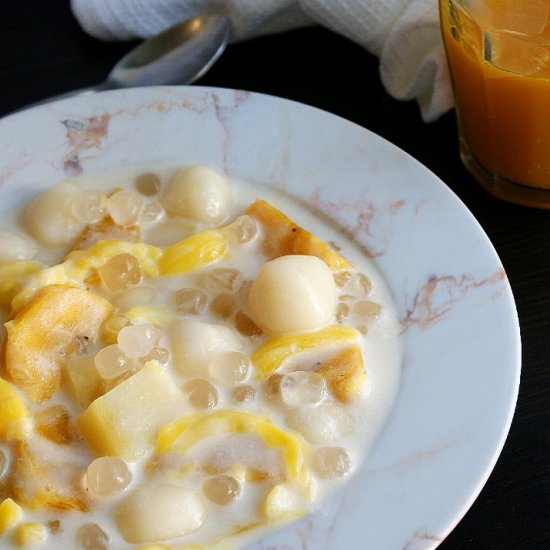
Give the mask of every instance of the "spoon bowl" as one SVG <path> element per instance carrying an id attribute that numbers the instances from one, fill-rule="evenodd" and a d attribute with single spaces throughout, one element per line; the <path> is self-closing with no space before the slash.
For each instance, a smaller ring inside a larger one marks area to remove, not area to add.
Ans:
<path id="1" fill-rule="evenodd" d="M 224 51 L 230 36 L 230 28 L 228 19 L 222 15 L 202 15 L 175 25 L 143 42 L 126 55 L 115 65 L 102 85 L 102 89 L 107 89 L 168 84 L 190 84 L 206 73 Z"/>

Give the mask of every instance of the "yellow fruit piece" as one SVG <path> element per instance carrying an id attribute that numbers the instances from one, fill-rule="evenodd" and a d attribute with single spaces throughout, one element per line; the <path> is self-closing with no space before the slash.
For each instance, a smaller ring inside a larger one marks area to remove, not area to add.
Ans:
<path id="1" fill-rule="evenodd" d="M 271 338 L 258 347 L 253 353 L 251 359 L 259 379 L 264 380 L 280 367 L 285 360 L 292 355 L 300 352 L 318 350 L 332 345 L 349 343 L 358 339 L 360 334 L 355 328 L 338 325 L 334 325 L 317 331 Z"/>
<path id="2" fill-rule="evenodd" d="M 85 249 L 73 250 L 62 263 L 42 270 L 41 265 L 35 262 L 16 262 L 16 264 L 24 264 L 6 271 L 4 279 L 0 268 L 0 305 L 11 303 L 13 311 L 17 312 L 31 300 L 39 289 L 49 285 L 65 285 L 75 287 L 83 287 L 87 284 L 100 284 L 96 270 L 113 257 L 123 254 L 130 254 L 137 259 L 143 273 L 152 278 L 183 273 L 199 268 L 226 255 L 228 248 L 228 238 L 224 229 L 213 229 L 198 233 L 164 249 L 146 243 L 112 239 L 99 241 Z"/>
<path id="3" fill-rule="evenodd" d="M 62 264 L 43 269 L 32 273 L 26 277 L 18 292 L 13 298 L 11 302 L 12 310 L 12 314 L 18 313 L 34 296 L 38 290 L 47 286 L 52 285 L 80 286 L 70 281 L 62 265 Z"/>
<path id="4" fill-rule="evenodd" d="M 359 396 L 366 380 L 366 374 L 362 354 L 358 345 L 354 344 L 324 361 L 315 371 L 324 377 L 333 395 L 343 402 L 348 402 Z"/>
<path id="5" fill-rule="evenodd" d="M 22 514 L 22 508 L 10 498 L 7 498 L 0 503 L 0 535 L 6 531 L 11 528 L 17 523 L 20 518 Z"/>
<path id="6" fill-rule="evenodd" d="M 300 488 L 291 484 L 283 483 L 285 484 L 279 484 L 273 487 L 262 502 L 260 506 L 261 513 L 270 521 L 283 519 L 287 520 L 299 518 L 307 513 L 307 501 Z"/>
<path id="7" fill-rule="evenodd" d="M 282 429 L 270 420 L 253 414 L 239 411 L 220 411 L 211 413 L 200 412 L 187 415 L 172 422 L 161 428 L 157 440 L 156 449 L 157 453 L 172 452 L 184 453 L 195 444 L 207 438 L 218 435 L 227 434 L 251 433 L 259 435 L 269 447 L 281 449 L 283 458 L 290 479 L 297 480 L 306 485 L 309 480 L 309 473 L 305 465 L 304 459 L 308 452 L 308 447 L 304 440 L 298 435 Z"/>
<path id="8" fill-rule="evenodd" d="M 69 444 L 72 440 L 72 431 L 70 425 L 70 415 L 67 409 L 60 405 L 55 405 L 39 411 L 35 415 L 35 421 L 36 431 L 51 441 L 58 444 Z"/>
<path id="9" fill-rule="evenodd" d="M 194 270 L 226 256 L 228 248 L 228 238 L 225 232 L 220 229 L 211 229 L 193 235 L 175 244 L 164 249 L 162 256 L 158 259 L 158 266 L 160 274 L 165 276 L 179 274 Z"/>
<path id="10" fill-rule="evenodd" d="M 23 400 L 14 386 L 5 380 L 0 378 L 0 440 L 7 441 L 22 439 L 26 438 L 31 432 L 33 424 L 32 417 Z"/>
<path id="11" fill-rule="evenodd" d="M 185 400 L 181 392 L 156 361 L 150 361 L 138 372 L 102 396 L 96 399 L 77 420 L 77 429 L 94 450 L 100 455 L 116 456 L 132 461 L 137 459 L 154 447 L 158 431 L 164 425 L 180 415 L 185 408 Z"/>
<path id="12" fill-rule="evenodd" d="M 96 370 L 93 357 L 88 357 L 84 358 L 77 358 L 68 360 L 64 366 L 64 380 L 65 386 L 79 408 L 84 409 L 93 401 L 103 393 L 103 384 L 101 378 Z M 116 336 L 114 342 L 116 342 Z"/>
<path id="13" fill-rule="evenodd" d="M 150 277 L 158 277 L 157 259 L 162 255 L 162 250 L 157 247 L 143 243 L 135 243 L 118 240 L 106 240 L 97 243 L 85 250 L 76 250 L 70 253 L 64 261 L 60 264 L 34 272 L 25 278 L 24 284 L 20 285 L 19 291 L 13 298 L 11 303 L 13 311 L 17 312 L 33 298 L 35 293 L 42 288 L 49 285 L 65 285 L 75 287 L 84 287 L 85 283 L 89 283 L 97 278 L 96 269 L 104 264 L 110 259 L 121 254 L 130 254 L 137 258 L 143 272 Z"/>
<path id="14" fill-rule="evenodd" d="M 62 264 L 66 273 L 70 280 L 81 283 L 91 274 L 93 270 L 103 265 L 110 259 L 121 254 L 129 254 L 135 257 L 139 261 L 142 271 L 150 277 L 155 277 L 159 274 L 157 266 L 157 261 L 163 254 L 162 249 L 142 242 L 136 243 L 118 240 L 106 240 L 97 243 L 85 250 L 77 250 L 70 253 Z"/>
<path id="15" fill-rule="evenodd" d="M 6 323 L 7 335 L 5 351 L 5 360 L 6 370 L 13 382 L 24 389 L 31 399 L 40 402 L 49 399 L 59 387 L 61 375 L 61 361 L 68 354 L 79 351 L 97 338 L 101 324 L 109 315 L 113 308 L 108 301 L 84 289 L 52 285 L 39 290 L 33 298 L 16 316 L 13 320 Z"/>
<path id="16" fill-rule="evenodd" d="M 42 269 L 44 265 L 35 261 L 18 261 L 5 264 L 0 265 L 0 307 L 9 307 L 14 297 L 21 289 L 27 276 Z"/>
<path id="17" fill-rule="evenodd" d="M 323 241 L 297 224 L 280 211 L 264 200 L 258 199 L 246 209 L 246 213 L 256 219 L 260 224 L 263 230 L 263 248 L 269 259 L 285 255 L 314 255 L 326 262 L 332 271 L 338 271 L 352 265 L 327 243 Z"/>
<path id="18" fill-rule="evenodd" d="M 13 541 L 16 546 L 20 547 L 24 547 L 45 541 L 47 537 L 47 531 L 45 526 L 42 523 L 26 522 L 18 525 L 13 534 Z"/>
<path id="19" fill-rule="evenodd" d="M 86 495 L 80 481 L 88 462 L 85 456 L 81 456 L 78 449 L 68 445 L 59 445 L 39 436 L 35 436 L 22 442 L 16 442 L 13 448 L 13 470 L 9 478 L 11 493 L 17 501 L 26 507 L 36 509 L 49 509 L 87 511 L 89 506 Z"/>

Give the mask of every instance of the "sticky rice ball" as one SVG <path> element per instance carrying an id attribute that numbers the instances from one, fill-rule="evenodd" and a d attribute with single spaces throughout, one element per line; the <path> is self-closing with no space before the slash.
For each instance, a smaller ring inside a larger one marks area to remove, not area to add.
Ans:
<path id="1" fill-rule="evenodd" d="M 176 172 L 168 184 L 162 198 L 162 205 L 169 214 L 192 218 L 200 222 L 213 223 L 219 222 L 226 217 L 231 203 L 231 193 L 226 179 L 209 167 L 200 164 L 187 167 Z"/>
<path id="2" fill-rule="evenodd" d="M 271 334 L 283 334 L 318 329 L 330 323 L 333 317 L 336 305 L 337 291 L 332 272 L 325 262 L 315 256 L 297 255 L 290 255 L 277 258 L 264 264 L 252 284 L 248 299 L 248 309 L 256 324 L 264 331 Z"/>

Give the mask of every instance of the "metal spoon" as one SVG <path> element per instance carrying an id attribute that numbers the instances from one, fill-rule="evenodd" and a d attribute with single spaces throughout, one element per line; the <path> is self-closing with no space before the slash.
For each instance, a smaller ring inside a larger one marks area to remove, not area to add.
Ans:
<path id="1" fill-rule="evenodd" d="M 111 70 L 105 81 L 95 86 L 75 90 L 34 103 L 33 106 L 61 99 L 110 89 L 171 84 L 190 84 L 207 72 L 224 51 L 230 36 L 230 21 L 222 15 L 213 14 L 199 16 L 177 24 L 143 42 L 123 57 Z"/>

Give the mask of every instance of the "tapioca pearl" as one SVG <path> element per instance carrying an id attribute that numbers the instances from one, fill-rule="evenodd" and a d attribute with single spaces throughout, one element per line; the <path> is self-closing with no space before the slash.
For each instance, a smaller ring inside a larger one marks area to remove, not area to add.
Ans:
<path id="1" fill-rule="evenodd" d="M 335 314 L 336 321 L 339 323 L 342 323 L 348 318 L 350 311 L 349 305 L 345 303 L 341 302 L 337 305 L 336 309 Z"/>
<path id="2" fill-rule="evenodd" d="M 372 283 L 369 277 L 362 273 L 357 273 L 353 281 L 353 286 L 359 295 L 366 296 L 370 295 L 372 291 Z"/>
<path id="3" fill-rule="evenodd" d="M 139 221 L 145 223 L 150 223 L 155 222 L 161 219 L 164 214 L 164 210 L 161 204 L 157 202 L 150 202 L 144 206 L 139 217 Z"/>
<path id="4" fill-rule="evenodd" d="M 277 373 L 270 375 L 263 385 L 263 392 L 265 396 L 269 399 L 276 400 L 280 400 L 281 390 L 281 385 L 284 375 Z"/>
<path id="5" fill-rule="evenodd" d="M 53 187 L 41 193 L 26 209 L 23 215 L 23 225 L 30 235 L 44 245 L 53 246 L 64 246 L 73 242 L 84 229 L 87 224 L 84 220 L 76 218 L 72 212 L 73 199 L 78 195 L 79 191 L 74 185 L 64 182 Z"/>
<path id="6" fill-rule="evenodd" d="M 117 337 L 117 343 L 122 352 L 128 357 L 136 359 L 141 358 L 149 354 L 158 341 L 159 335 L 156 328 L 149 324 L 144 324 L 140 325 L 133 325 L 122 328 Z"/>
<path id="7" fill-rule="evenodd" d="M 141 267 L 136 257 L 130 254 L 120 254 L 111 258 L 104 264 L 97 269 L 98 273 L 103 285 L 108 292 L 117 293 L 139 284 L 142 277 Z"/>
<path id="8" fill-rule="evenodd" d="M 251 372 L 252 368 L 250 359 L 244 354 L 237 352 L 227 352 L 216 355 L 209 363 L 209 374 L 214 378 L 229 384 L 238 384 L 247 380 Z"/>
<path id="9" fill-rule="evenodd" d="M 255 400 L 257 394 L 257 390 L 253 386 L 249 385 L 242 385 L 234 388 L 231 392 L 231 396 L 236 402 L 245 403 L 249 403 Z"/>
<path id="10" fill-rule="evenodd" d="M 124 190 L 116 192 L 107 199 L 107 211 L 116 224 L 125 227 L 130 227 L 136 225 L 143 205 L 143 200 L 140 195 L 131 191 Z"/>
<path id="11" fill-rule="evenodd" d="M 87 224 L 97 223 L 105 217 L 107 213 L 106 203 L 106 199 L 102 193 L 96 189 L 83 189 L 73 198 L 72 205 L 72 214 L 78 219 L 82 220 Z"/>
<path id="12" fill-rule="evenodd" d="M 323 478 L 339 478 L 348 474 L 351 469 L 351 459 L 346 449 L 339 447 L 323 447 L 316 450 L 314 455 L 313 464 L 314 469 L 318 475 Z"/>
<path id="13" fill-rule="evenodd" d="M 227 293 L 223 293 L 215 296 L 212 300 L 210 306 L 211 309 L 215 314 L 224 319 L 231 317 L 235 311 L 237 304 L 237 300 L 234 294 Z"/>
<path id="14" fill-rule="evenodd" d="M 335 273 L 333 274 L 336 285 L 340 288 L 344 288 L 348 286 L 353 277 L 352 273 L 346 270 L 342 270 Z"/>
<path id="15" fill-rule="evenodd" d="M 324 397 L 326 392 L 324 380 L 320 374 L 306 371 L 296 371 L 291 373 L 285 374 L 280 382 L 279 393 L 281 401 L 288 407 L 296 407 L 320 402 Z"/>
<path id="16" fill-rule="evenodd" d="M 100 350 L 94 357 L 94 364 L 100 376 L 106 380 L 115 380 L 133 370 L 134 364 L 131 358 L 127 356 L 117 344 L 112 344 Z"/>
<path id="17" fill-rule="evenodd" d="M 216 504 L 223 506 L 227 505 L 234 501 L 238 498 L 240 491 L 240 483 L 234 477 L 227 475 L 221 475 L 206 479 L 203 483 L 202 488 L 204 493 L 207 498 Z"/>
<path id="18" fill-rule="evenodd" d="M 242 280 L 242 274 L 238 269 L 232 268 L 216 268 L 211 270 L 205 275 L 204 282 L 206 289 L 212 292 L 227 292 L 234 293 L 240 287 Z"/>
<path id="19" fill-rule="evenodd" d="M 94 523 L 89 523 L 81 526 L 76 533 L 76 541 L 79 546 L 77 547 L 87 550 L 108 550 L 110 539 L 107 533 L 98 525 Z"/>
<path id="20" fill-rule="evenodd" d="M 246 314 L 242 311 L 238 311 L 235 316 L 235 326 L 238 332 L 245 336 L 249 337 L 258 336 L 262 334 L 263 330 Z"/>
<path id="21" fill-rule="evenodd" d="M 226 230 L 232 245 L 236 246 L 248 243 L 254 240 L 258 234 L 258 225 L 253 217 L 246 215 L 241 215 L 235 219 L 232 223 L 227 226 Z"/>
<path id="22" fill-rule="evenodd" d="M 255 323 L 266 332 L 273 334 L 282 334 L 317 329 L 327 325 L 332 321 L 336 305 L 336 287 L 331 270 L 324 261 L 314 256 L 291 255 L 277 258 L 264 264 L 252 284 L 248 298 L 248 308 Z"/>
<path id="23" fill-rule="evenodd" d="M 208 381 L 203 379 L 194 379 L 185 383 L 184 389 L 187 393 L 190 404 L 196 408 L 201 409 L 214 409 L 218 404 L 219 399 L 216 387 Z"/>
<path id="24" fill-rule="evenodd" d="M 208 298 L 206 294 L 199 289 L 191 288 L 182 288 L 173 293 L 172 298 L 176 308 L 176 311 L 181 314 L 185 314 L 200 315 L 204 312 L 208 304 Z"/>
<path id="25" fill-rule="evenodd" d="M 152 196 L 156 194 L 160 190 L 161 184 L 160 178 L 157 174 L 148 172 L 138 175 L 135 179 L 134 183 L 136 190 L 140 193 L 145 196 Z"/>
<path id="26" fill-rule="evenodd" d="M 24 261 L 32 259 L 37 253 L 37 249 L 35 245 L 25 238 L 8 231 L 0 230 L 0 262 L 7 262 Z"/>
<path id="27" fill-rule="evenodd" d="M 201 165 L 194 165 L 179 170 L 169 181 L 162 198 L 162 203 L 167 212 L 172 215 L 184 216 L 208 223 L 218 223 L 227 216 L 231 202 L 231 194 L 229 186 L 225 178 L 207 166 Z"/>
<path id="28" fill-rule="evenodd" d="M 354 303 L 353 307 L 353 311 L 358 318 L 363 321 L 371 320 L 379 316 L 381 312 L 381 306 L 377 303 L 370 301 L 366 300 L 362 300 Z"/>
<path id="29" fill-rule="evenodd" d="M 93 496 L 104 497 L 109 497 L 117 495 L 126 489 L 132 481 L 132 474 L 126 462 L 120 458 L 107 456 L 98 458 L 91 462 L 86 471 L 84 483 L 86 488 Z"/>
<path id="30" fill-rule="evenodd" d="M 239 288 L 236 293 L 236 297 L 243 306 L 247 303 L 248 298 L 251 286 L 252 286 L 252 280 L 243 280 Z"/>

